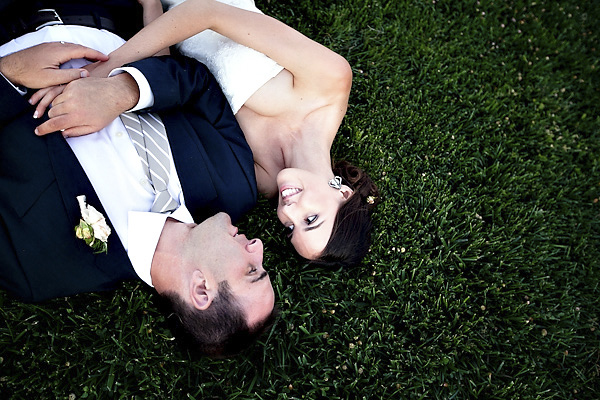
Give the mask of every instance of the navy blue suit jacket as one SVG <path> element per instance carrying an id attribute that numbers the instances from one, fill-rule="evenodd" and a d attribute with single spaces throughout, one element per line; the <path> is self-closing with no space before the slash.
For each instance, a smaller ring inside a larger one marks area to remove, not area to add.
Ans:
<path id="1" fill-rule="evenodd" d="M 121 280 L 138 279 L 114 229 L 108 240 L 108 254 L 96 254 L 73 234 L 80 217 L 76 196 L 86 194 L 88 202 L 108 217 L 83 170 L 66 142 L 58 132 L 39 138 L 32 132 L 41 121 L 32 119 L 33 109 L 4 79 L 0 78 L 0 145 L 0 286 L 25 301 L 36 301 L 78 293 L 111 289 Z M 226 211 L 235 220 L 256 204 L 257 192 L 252 154 L 229 106 L 213 76 L 203 65 L 189 58 L 160 57 L 133 63 L 148 79 L 155 96 L 155 104 L 151 111 L 157 111 L 164 121 L 187 206 L 197 223 L 218 211 Z"/>

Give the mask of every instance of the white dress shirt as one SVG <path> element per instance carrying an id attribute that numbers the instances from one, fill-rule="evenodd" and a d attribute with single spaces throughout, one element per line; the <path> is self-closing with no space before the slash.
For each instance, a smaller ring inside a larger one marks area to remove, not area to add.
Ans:
<path id="1" fill-rule="evenodd" d="M 172 215 L 150 213 L 154 195 L 152 189 L 143 169 L 141 161 L 121 120 L 117 118 L 105 128 L 93 134 L 66 139 L 93 186 L 128 255 L 136 273 L 143 281 L 152 286 L 150 272 L 153 255 L 167 217 L 188 223 L 193 222 L 193 218 L 185 206 L 181 185 L 170 153 L 171 166 L 168 189 L 173 198 L 179 201 L 180 206 Z M 123 39 L 108 31 L 79 26 L 65 25 L 53 25 L 25 35 L 0 46 L 0 57 L 45 42 L 63 41 L 87 46 L 107 55 L 124 43 Z M 135 68 L 120 68 L 110 74 L 126 72 L 132 75 L 140 88 L 140 101 L 131 111 L 138 110 L 152 106 L 154 98 L 146 78 Z M 67 62 L 60 68 L 79 68 L 90 62 L 86 60 L 80 59 Z"/>

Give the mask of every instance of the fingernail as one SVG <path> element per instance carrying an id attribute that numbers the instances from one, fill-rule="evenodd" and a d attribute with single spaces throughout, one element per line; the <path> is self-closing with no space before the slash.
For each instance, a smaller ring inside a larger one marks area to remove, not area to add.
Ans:
<path id="1" fill-rule="evenodd" d="M 39 132 L 37 128 L 34 130 L 34 133 L 39 136 Z"/>
<path id="2" fill-rule="evenodd" d="M 33 100 L 31 98 L 29 99 L 28 100 L 29 104 L 33 104 Z"/>
<path id="3" fill-rule="evenodd" d="M 88 75 L 88 71 L 84 70 L 83 69 L 80 73 L 80 77 L 83 78 L 87 77 Z"/>
<path id="4" fill-rule="evenodd" d="M 36 119 L 39 117 L 38 111 L 36 110 L 33 115 L 33 118 Z"/>

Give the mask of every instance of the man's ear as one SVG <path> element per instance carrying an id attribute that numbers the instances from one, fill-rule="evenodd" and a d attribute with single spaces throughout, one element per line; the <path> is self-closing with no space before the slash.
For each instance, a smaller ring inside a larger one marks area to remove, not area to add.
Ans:
<path id="1" fill-rule="evenodd" d="M 207 285 L 206 279 L 202 272 L 198 270 L 195 270 L 192 275 L 190 282 L 190 297 L 192 304 L 196 309 L 201 310 L 206 310 L 211 304 L 214 298 L 214 294 L 212 289 Z"/>
<path id="2" fill-rule="evenodd" d="M 341 194 L 343 197 L 344 201 L 349 199 L 353 194 L 353 191 L 349 186 L 345 185 L 341 185 L 341 187 L 339 190 Z"/>

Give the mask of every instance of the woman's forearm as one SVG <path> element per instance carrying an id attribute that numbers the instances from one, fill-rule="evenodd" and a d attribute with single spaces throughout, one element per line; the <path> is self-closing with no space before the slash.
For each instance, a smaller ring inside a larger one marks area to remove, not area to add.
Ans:
<path id="1" fill-rule="evenodd" d="M 159 17 L 163 14 L 163 8 L 160 0 L 137 0 L 142 5 L 143 9 L 143 25 L 146 26 Z M 153 55 L 155 56 L 168 55 L 170 54 L 169 48 L 163 48 Z"/>
<path id="2" fill-rule="evenodd" d="M 110 54 L 109 66 L 113 68 L 151 56 L 162 49 L 167 48 L 197 33 L 210 28 L 210 9 L 211 1 L 203 0 L 198 1 L 188 0 L 175 7 L 157 18 L 145 27 L 124 44 Z"/>
<path id="3" fill-rule="evenodd" d="M 110 54 L 109 66 L 113 68 L 151 56 L 161 49 L 171 46 L 207 29 L 217 32 L 239 43 L 263 53 L 283 66 L 293 74 L 295 79 L 313 82 L 324 80 L 336 69 L 331 67 L 346 62 L 340 56 L 279 21 L 266 15 L 237 8 L 212 0 L 187 0 L 162 15 L 139 32 L 121 47 Z"/>

